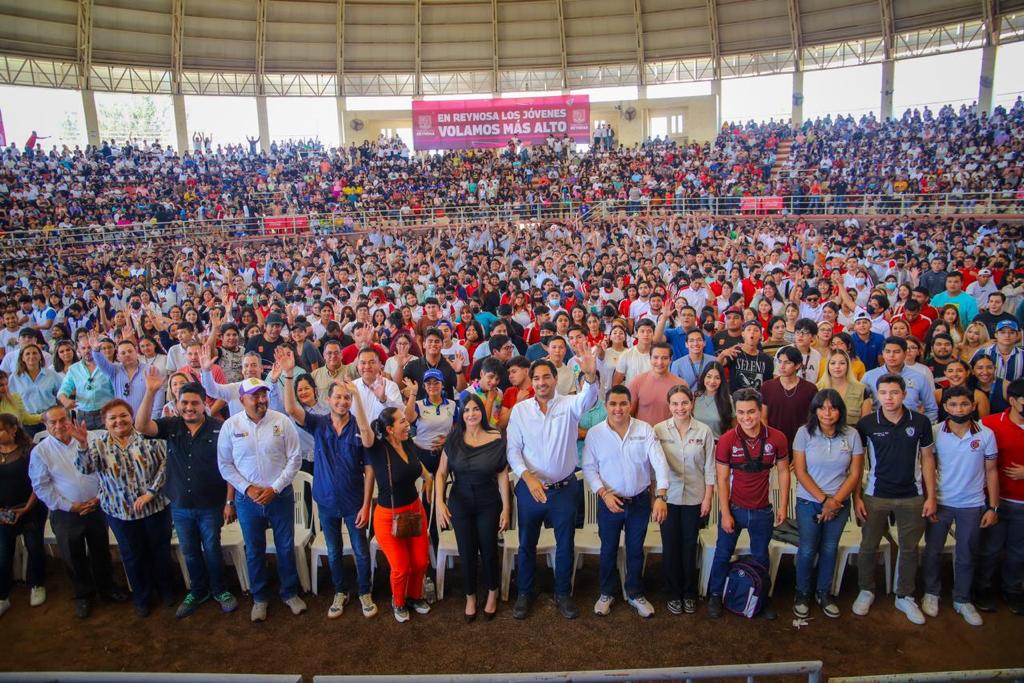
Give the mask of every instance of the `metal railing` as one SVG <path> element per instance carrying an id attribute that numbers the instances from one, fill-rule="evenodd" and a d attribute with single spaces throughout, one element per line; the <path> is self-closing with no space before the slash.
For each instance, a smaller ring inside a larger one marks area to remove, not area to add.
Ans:
<path id="1" fill-rule="evenodd" d="M 900 674 L 829 678 L 829 683 L 945 683 L 949 681 L 981 681 L 1004 680 L 1016 683 L 1024 683 L 1024 668 L 973 670 Z"/>
<path id="2" fill-rule="evenodd" d="M 173 242 L 188 238 L 251 238 L 272 237 L 295 230 L 321 235 L 370 231 L 379 227 L 426 228 L 486 223 L 593 222 L 678 214 L 704 213 L 730 217 L 881 215 L 922 215 L 955 216 L 981 215 L 1024 216 L 1024 194 L 987 192 L 966 194 L 840 195 L 745 197 L 696 197 L 588 202 L 566 201 L 529 205 L 524 204 L 441 206 L 395 209 L 376 209 L 357 206 L 342 207 L 330 212 L 295 215 L 211 218 L 161 223 L 153 222 L 28 230 L 15 228 L 4 231 L 0 237 L 0 250 L 72 249 L 98 245 L 133 246 L 139 243 Z M 295 223 L 283 229 L 272 227 L 277 223 Z"/>
<path id="3" fill-rule="evenodd" d="M 719 680 L 727 678 L 743 678 L 749 683 L 767 677 L 790 676 L 806 676 L 807 683 L 821 683 L 823 663 L 819 661 L 801 661 L 774 663 L 738 664 L 696 667 L 677 667 L 638 669 L 621 669 L 597 671 L 580 671 L 480 674 L 369 675 L 314 676 L 313 683 L 349 683 L 353 681 L 367 681 L 375 683 L 459 683 L 463 682 L 484 683 L 522 683 L 544 681 L 563 683 L 603 683 L 629 681 L 678 681 Z"/>
<path id="4" fill-rule="evenodd" d="M 0 673 L 0 682 L 23 683 L 243 683 L 302 683 L 303 678 L 300 674 L 275 675 L 243 674 L 183 673 L 114 672 L 15 672 L 11 673 Z"/>

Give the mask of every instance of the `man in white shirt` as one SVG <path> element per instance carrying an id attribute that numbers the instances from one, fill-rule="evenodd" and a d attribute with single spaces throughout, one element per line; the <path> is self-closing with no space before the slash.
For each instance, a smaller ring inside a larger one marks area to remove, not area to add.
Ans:
<path id="1" fill-rule="evenodd" d="M 292 482 L 301 464 L 301 455 L 297 431 L 289 416 L 268 409 L 270 385 L 256 378 L 250 378 L 243 381 L 239 391 L 243 411 L 224 421 L 218 440 L 218 465 L 222 476 L 236 491 L 235 503 L 246 549 L 246 560 L 254 603 L 251 614 L 251 621 L 265 621 L 269 596 L 266 559 L 266 529 L 272 527 L 274 544 L 278 556 L 277 568 L 282 599 L 296 616 L 306 611 L 306 604 L 298 595 L 299 584 L 296 566 L 294 543 L 294 498 Z"/>
<path id="2" fill-rule="evenodd" d="M 56 537 L 58 550 L 72 583 L 74 610 L 79 619 L 89 617 L 95 595 L 108 602 L 125 602 L 129 597 L 114 587 L 106 517 L 99 507 L 99 483 L 97 474 L 83 475 L 76 467 L 78 444 L 71 436 L 72 423 L 64 406 L 53 406 L 43 415 L 48 434 L 33 450 L 29 465 L 29 474 L 36 496 L 50 509 L 50 523 Z"/>
<path id="3" fill-rule="evenodd" d="M 515 619 L 525 619 L 531 605 L 537 545 L 542 525 L 548 520 L 554 529 L 556 544 L 555 573 L 555 603 L 564 618 L 573 619 L 580 614 L 570 598 L 576 512 L 580 482 L 575 477 L 577 454 L 576 444 L 580 417 L 594 405 L 598 397 L 598 379 L 594 352 L 582 349 L 577 358 L 585 382 L 578 393 L 570 396 L 556 394 L 557 370 L 547 359 L 535 361 L 529 370 L 535 397 L 516 403 L 512 410 L 507 431 L 509 465 L 518 480 L 516 487 L 520 547 L 517 560 L 517 580 L 518 596 L 512 612 Z"/>
<path id="4" fill-rule="evenodd" d="M 608 418 L 587 431 L 582 457 L 582 468 L 587 484 L 599 499 L 597 510 L 598 532 L 601 540 L 600 563 L 600 595 L 594 607 L 595 613 L 602 616 L 608 615 L 619 585 L 617 574 L 617 561 L 621 535 L 625 529 L 626 573 L 624 587 L 628 602 L 643 619 L 654 615 L 653 607 L 643 594 L 642 576 L 644 556 L 644 544 L 650 519 L 660 524 L 667 517 L 667 492 L 669 473 L 665 455 L 652 427 L 630 416 L 632 397 L 628 388 L 618 384 L 608 391 L 605 402 Z M 650 492 L 652 467 L 655 473 L 657 494 L 653 506 Z"/>
<path id="5" fill-rule="evenodd" d="M 366 347 L 359 351 L 356 358 L 356 366 L 359 378 L 354 382 L 361 396 L 367 415 L 367 419 L 371 422 L 378 417 L 385 408 L 389 407 L 404 408 L 404 400 L 397 384 L 383 375 L 379 356 L 372 348 Z"/>

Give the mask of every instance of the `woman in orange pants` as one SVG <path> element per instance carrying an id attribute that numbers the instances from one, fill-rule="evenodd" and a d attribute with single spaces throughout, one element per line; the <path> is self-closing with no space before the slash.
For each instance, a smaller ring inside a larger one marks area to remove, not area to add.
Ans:
<path id="1" fill-rule="evenodd" d="M 415 484 L 421 476 L 425 480 L 424 489 L 429 497 L 433 490 L 431 476 L 417 456 L 418 449 L 409 437 L 410 426 L 402 410 L 390 407 L 384 409 L 371 425 L 367 420 L 358 389 L 354 385 L 350 388 L 357 423 L 378 488 L 378 502 L 373 519 L 375 536 L 390 565 L 390 579 L 393 593 L 392 606 L 395 619 L 402 624 L 410 619 L 409 607 L 419 614 L 429 614 L 430 606 L 423 598 L 423 581 L 429 562 L 426 515 Z M 395 515 L 404 514 L 418 515 L 418 534 L 396 537 L 393 533 L 393 522 Z"/>

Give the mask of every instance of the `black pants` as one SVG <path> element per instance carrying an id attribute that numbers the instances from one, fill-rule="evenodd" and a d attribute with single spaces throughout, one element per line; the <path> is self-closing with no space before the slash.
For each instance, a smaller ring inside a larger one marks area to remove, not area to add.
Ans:
<path id="1" fill-rule="evenodd" d="M 58 550 L 73 587 L 73 599 L 87 599 L 98 593 L 105 594 L 113 591 L 112 564 L 109 546 L 108 526 L 103 511 L 96 510 L 85 516 L 65 511 L 56 510 L 51 512 L 51 526 L 56 537 Z"/>
<path id="2" fill-rule="evenodd" d="M 174 597 L 171 550 L 172 525 L 169 507 L 158 512 L 138 520 L 121 520 L 108 515 L 107 521 L 117 540 L 120 554 L 132 589 L 133 599 L 137 607 L 148 607 L 155 590 L 164 601 Z"/>
<path id="3" fill-rule="evenodd" d="M 27 583 L 31 587 L 43 587 L 45 582 L 46 559 L 43 538 L 47 509 L 40 501 L 14 525 L 0 525 L 0 600 L 8 599 L 13 581 L 13 567 L 15 544 L 20 534 L 23 538 L 28 557 Z"/>
<path id="4" fill-rule="evenodd" d="M 662 562 L 666 596 L 669 600 L 697 598 L 698 577 L 696 564 L 698 535 L 700 527 L 700 505 L 677 505 L 669 504 L 667 517 L 662 526 L 663 555 Z"/>
<path id="5" fill-rule="evenodd" d="M 501 501 L 496 481 L 492 479 L 484 483 L 474 483 L 458 481 L 453 485 L 448 502 L 461 560 L 464 589 L 466 596 L 476 595 L 481 578 L 485 589 L 490 591 L 499 589 L 498 537 L 498 526 L 501 508 Z"/>

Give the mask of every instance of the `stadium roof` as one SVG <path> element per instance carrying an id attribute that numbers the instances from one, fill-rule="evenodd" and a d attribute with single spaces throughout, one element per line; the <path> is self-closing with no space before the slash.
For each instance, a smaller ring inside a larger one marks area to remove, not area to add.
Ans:
<path id="1" fill-rule="evenodd" d="M 806 69 L 825 68 L 967 48 L 1024 38 L 1024 0 L 410 0 L 0 0 L 0 82 L 136 92 L 295 95 L 404 95 L 536 90 L 663 83 L 792 71 L 799 64 Z"/>

